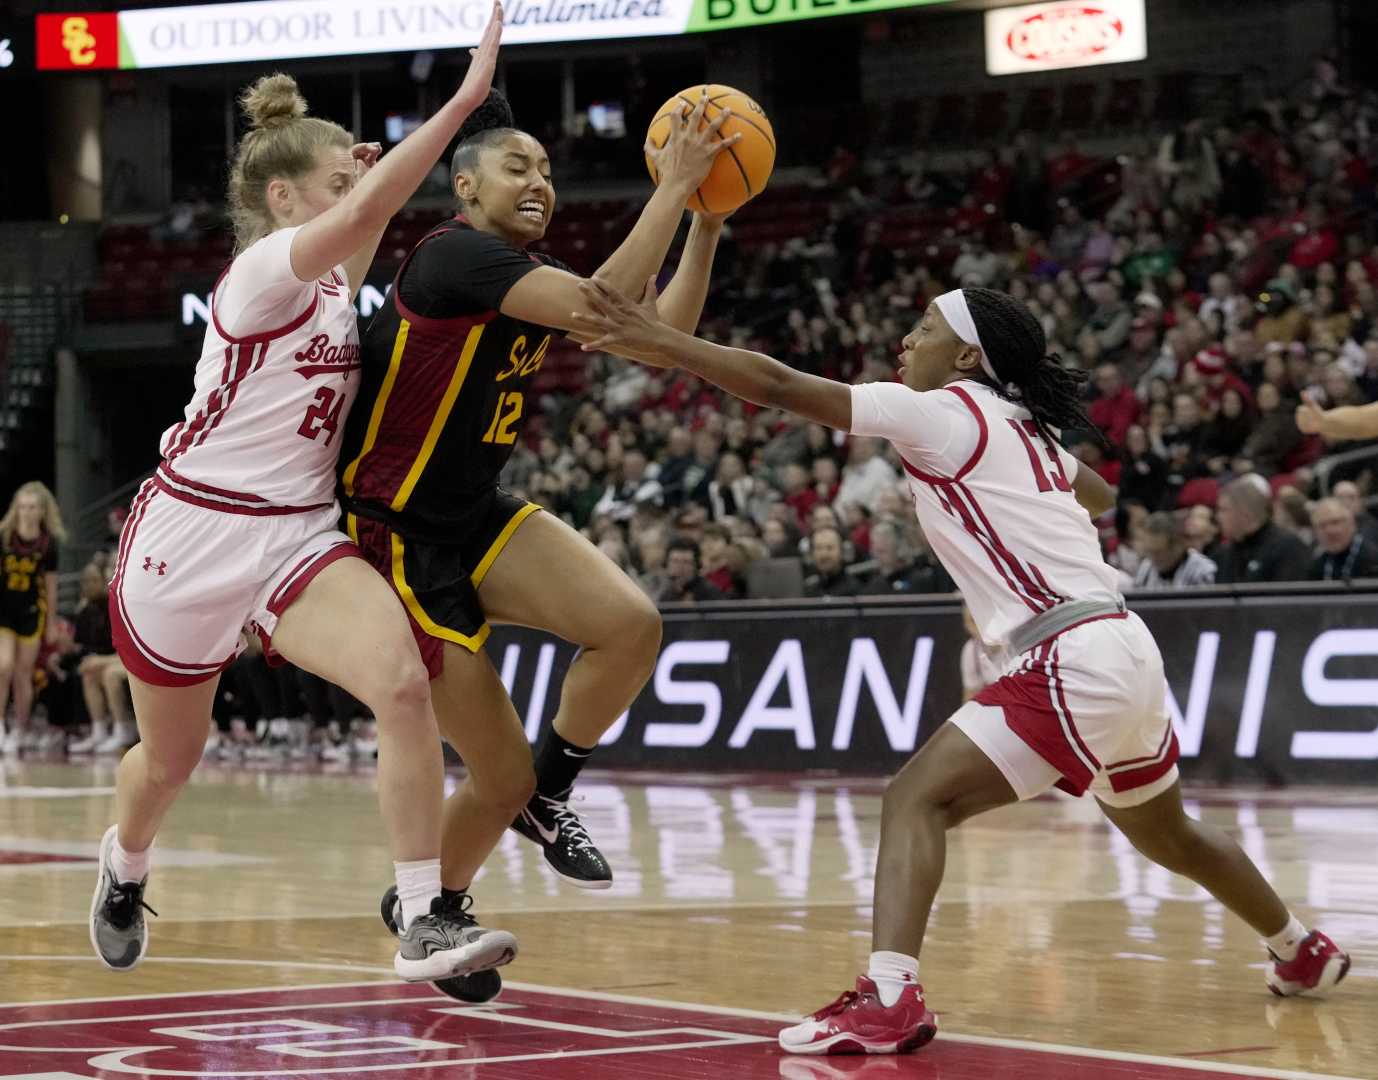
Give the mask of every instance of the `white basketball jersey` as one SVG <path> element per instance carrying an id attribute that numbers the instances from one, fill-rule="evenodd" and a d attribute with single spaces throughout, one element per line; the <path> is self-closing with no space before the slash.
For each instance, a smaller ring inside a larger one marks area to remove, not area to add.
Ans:
<path id="1" fill-rule="evenodd" d="M 195 374 L 195 391 L 182 420 L 163 433 L 161 480 L 190 501 L 250 512 L 272 513 L 329 505 L 334 499 L 336 461 L 348 412 L 359 385 L 360 350 L 356 315 L 342 268 L 336 267 L 329 278 L 303 284 L 290 273 L 291 228 L 274 233 L 243 252 L 216 284 L 211 303 L 212 316 Z M 232 275 L 240 275 L 234 282 L 234 316 L 218 307 Z"/>
<path id="2" fill-rule="evenodd" d="M 1004 399 L 983 383 L 964 380 L 933 391 L 918 392 L 896 383 L 853 386 L 853 434 L 885 437 L 895 445 L 905 467 L 919 522 L 934 552 L 960 587 L 985 644 L 1003 648 L 1014 630 L 1035 615 L 1068 600 L 1119 600 L 1117 572 L 1103 561 L 1094 524 L 1071 490 L 1079 462 L 1041 431 L 1025 408 Z"/>

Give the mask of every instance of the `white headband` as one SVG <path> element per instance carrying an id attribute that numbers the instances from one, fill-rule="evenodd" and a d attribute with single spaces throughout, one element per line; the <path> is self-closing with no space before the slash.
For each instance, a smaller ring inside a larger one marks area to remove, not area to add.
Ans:
<path id="1" fill-rule="evenodd" d="M 977 348 L 982 369 L 998 385 L 1002 384 L 1002 380 L 995 373 L 980 339 L 973 319 L 961 289 L 956 289 L 940 295 L 933 301 L 960 340 Z"/>

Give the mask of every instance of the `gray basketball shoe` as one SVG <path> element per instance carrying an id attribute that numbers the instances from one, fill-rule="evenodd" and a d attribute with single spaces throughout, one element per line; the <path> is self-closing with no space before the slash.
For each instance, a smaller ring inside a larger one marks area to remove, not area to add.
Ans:
<path id="1" fill-rule="evenodd" d="M 105 966 L 113 970 L 126 971 L 136 967 L 147 952 L 148 930 L 143 911 L 157 915 L 143 900 L 147 877 L 137 883 L 117 881 L 111 862 L 111 852 L 117 833 L 117 826 L 111 826 L 104 835 L 99 849 L 99 873 L 90 913 L 90 939 L 98 957 Z"/>
<path id="2" fill-rule="evenodd" d="M 399 948 L 394 960 L 394 969 L 399 977 L 408 981 L 430 981 L 467 975 L 508 964 L 517 955 L 517 940 L 511 932 L 486 929 L 478 925 L 475 919 L 458 905 L 446 904 L 440 896 L 432 901 L 430 914 L 417 917 L 398 934 Z"/>

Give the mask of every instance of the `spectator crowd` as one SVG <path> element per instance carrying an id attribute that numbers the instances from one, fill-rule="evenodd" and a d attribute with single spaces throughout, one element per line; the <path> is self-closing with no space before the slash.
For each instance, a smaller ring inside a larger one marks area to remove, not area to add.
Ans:
<path id="1" fill-rule="evenodd" d="M 898 342 L 934 296 L 960 284 L 999 287 L 1022 299 L 1041 322 L 1058 361 L 1087 371 L 1089 414 L 1101 431 L 1064 431 L 1067 448 L 1118 490 L 1118 509 L 1101 521 L 1105 554 L 1132 587 L 1363 577 L 1378 566 L 1378 532 L 1364 505 L 1377 458 L 1342 462 L 1321 481 L 1315 467 L 1320 458 L 1359 447 L 1302 435 L 1293 413 L 1304 391 L 1326 407 L 1378 400 L 1378 249 L 1374 226 L 1378 97 L 1345 86 L 1322 57 L 1312 78 L 1286 97 L 1263 98 L 1222 122 L 1197 119 L 1109 162 L 1087 158 L 1073 141 L 1045 152 L 1029 136 L 952 168 L 917 159 L 867 172 L 856 155 L 840 151 L 815 192 L 827 205 L 807 236 L 722 252 L 701 333 L 719 341 L 760 349 L 804 370 L 852 382 L 892 379 Z M 919 533 L 898 458 L 878 440 L 852 439 L 727 397 L 684 372 L 650 370 L 604 357 L 596 359 L 588 395 L 547 397 L 541 423 L 510 464 L 504 482 L 583 530 L 657 601 L 938 592 L 953 588 Z M 921 241 L 901 248 L 891 239 L 916 219 L 929 223 Z"/>
<path id="2" fill-rule="evenodd" d="M 1041 321 L 1056 361 L 1087 372 L 1088 413 L 1100 431 L 1063 431 L 1068 450 L 1117 490 L 1117 507 L 1098 521 L 1104 553 L 1129 590 L 1182 589 L 1214 584 L 1378 579 L 1378 520 L 1367 509 L 1378 450 L 1302 434 L 1293 415 L 1303 393 L 1325 407 L 1378 401 L 1378 95 L 1343 85 L 1329 61 L 1318 59 L 1313 77 L 1287 96 L 1261 99 L 1222 121 L 1197 119 L 1110 161 L 1091 159 L 1073 141 L 1046 151 L 1029 136 L 955 164 L 916 157 L 868 170 L 856 154 L 839 150 L 809 196 L 824 206 L 808 231 L 780 242 L 735 244 L 730 223 L 700 333 L 719 341 L 765 351 L 802 370 L 851 382 L 892 380 L 899 341 L 938 293 L 965 284 L 1007 289 Z M 504 484 L 580 529 L 657 603 L 767 598 L 828 598 L 951 593 L 955 583 L 933 557 L 914 516 L 908 485 L 893 448 L 743 403 L 687 374 L 592 355 L 586 394 L 548 393 L 504 473 Z M 253 642 L 222 678 L 212 754 L 351 758 L 376 747 L 367 715 L 342 692 L 292 668 L 270 668 Z M 111 545 L 82 570 L 80 603 L 38 658 L 40 702 L 55 727 L 90 731 L 67 745 L 72 752 L 117 752 L 135 740 L 124 672 L 112 647 L 105 593 L 119 520 L 111 519 Z M 53 729 L 35 723 L 25 747 L 40 750 Z M 963 666 L 977 686 L 981 658 L 970 649 Z"/>

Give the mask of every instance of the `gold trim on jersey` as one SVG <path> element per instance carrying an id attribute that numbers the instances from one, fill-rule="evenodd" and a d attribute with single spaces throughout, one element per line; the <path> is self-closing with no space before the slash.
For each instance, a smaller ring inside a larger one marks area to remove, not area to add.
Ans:
<path id="1" fill-rule="evenodd" d="M 496 558 L 500 555 L 521 523 L 534 513 L 542 508 L 536 503 L 527 503 L 514 514 L 504 527 L 470 575 L 473 586 L 477 589 L 481 584 Z"/>
<path id="2" fill-rule="evenodd" d="M 476 654 L 490 634 L 491 628 L 486 621 L 474 635 L 467 635 L 437 623 L 425 612 L 405 578 L 404 565 L 404 546 L 402 538 L 395 532 L 390 531 L 393 583 L 405 606 L 417 623 L 428 635 L 458 644 Z"/>
<path id="3" fill-rule="evenodd" d="M 410 323 L 403 318 L 396 334 L 388 368 L 372 411 L 360 453 L 346 468 L 342 480 L 346 495 L 354 494 L 354 480 L 361 462 L 374 446 L 387 403 L 395 383 L 409 333 Z"/>
<path id="4" fill-rule="evenodd" d="M 479 324 L 470 329 L 453 374 L 430 425 L 417 457 L 390 504 L 392 511 L 402 511 L 432 455 L 470 368 L 474 354 L 478 346 L 485 324 Z"/>

